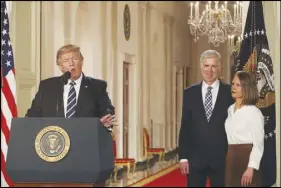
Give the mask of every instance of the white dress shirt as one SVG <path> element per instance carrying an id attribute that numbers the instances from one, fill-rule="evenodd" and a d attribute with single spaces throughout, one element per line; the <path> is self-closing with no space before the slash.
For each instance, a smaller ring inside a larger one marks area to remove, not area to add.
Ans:
<path id="1" fill-rule="evenodd" d="M 263 154 L 264 148 L 264 118 L 260 110 L 254 105 L 245 105 L 238 109 L 234 112 L 235 103 L 228 108 L 228 116 L 225 123 L 225 128 L 227 136 L 228 144 L 254 144 L 249 158 L 248 167 L 251 167 L 257 170 L 259 169 L 261 159 Z"/>
<path id="2" fill-rule="evenodd" d="M 73 82 L 69 79 L 68 78 L 68 83 L 65 85 L 64 86 L 63 98 L 64 104 L 64 112 L 66 118 L 67 106 L 68 94 L 71 86 L 70 83 Z M 83 78 L 82 72 L 80 76 L 77 80 L 74 81 L 75 83 L 74 87 L 76 92 L 76 103 L 77 105 L 79 93 L 82 80 L 82 76 Z"/>
<path id="3" fill-rule="evenodd" d="M 202 85 L 202 94 L 203 106 L 205 103 L 205 97 L 207 93 L 207 88 L 210 86 L 212 87 L 211 91 L 212 95 L 212 109 L 214 109 L 215 104 L 217 97 L 219 89 L 220 81 L 218 79 L 211 85 L 209 85 L 205 82 L 203 80 Z M 188 160 L 186 159 L 181 159 L 180 162 L 188 162 Z"/>

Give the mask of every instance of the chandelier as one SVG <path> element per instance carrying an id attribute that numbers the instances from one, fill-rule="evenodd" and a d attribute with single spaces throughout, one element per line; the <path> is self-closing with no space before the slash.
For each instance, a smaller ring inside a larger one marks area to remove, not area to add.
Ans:
<path id="1" fill-rule="evenodd" d="M 208 35 L 208 42 L 213 44 L 216 48 L 217 47 L 228 39 L 230 35 L 240 36 L 242 31 L 242 2 L 238 1 L 233 6 L 233 19 L 231 13 L 227 7 L 227 0 L 219 6 L 219 1 L 214 1 L 214 4 L 211 0 L 207 2 L 201 16 L 199 14 L 199 3 L 197 0 L 196 4 L 190 3 L 190 18 L 187 23 L 190 24 L 190 29 L 191 33 L 194 37 L 195 43 L 199 39 L 198 35 Z M 195 15 L 193 17 L 193 6 L 195 11 Z"/>

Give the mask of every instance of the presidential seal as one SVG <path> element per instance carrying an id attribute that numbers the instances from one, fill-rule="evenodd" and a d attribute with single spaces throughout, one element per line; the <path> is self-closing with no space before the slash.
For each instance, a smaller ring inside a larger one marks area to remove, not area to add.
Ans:
<path id="1" fill-rule="evenodd" d="M 43 129 L 37 134 L 35 142 L 35 148 L 36 152 L 40 158 L 48 162 L 56 162 L 64 158 L 67 154 L 70 148 L 70 140 L 68 135 L 66 131 L 63 129 L 57 126 L 49 126 Z"/>

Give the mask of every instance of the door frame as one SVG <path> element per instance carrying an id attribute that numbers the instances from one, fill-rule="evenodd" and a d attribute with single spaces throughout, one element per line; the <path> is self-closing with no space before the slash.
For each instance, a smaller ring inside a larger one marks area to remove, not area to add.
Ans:
<path id="1" fill-rule="evenodd" d="M 139 137 L 140 133 L 139 112 L 139 90 L 138 92 L 139 86 L 138 87 L 139 82 L 137 68 L 137 60 L 136 56 L 122 52 L 118 52 L 118 66 L 116 71 L 118 72 L 117 77 L 117 92 L 116 111 L 118 112 L 117 123 L 121 126 L 118 126 L 118 130 L 116 130 L 117 135 L 117 157 L 123 156 L 123 125 L 124 127 L 123 118 L 123 63 L 124 61 L 129 63 L 129 81 L 130 79 L 129 88 L 129 113 L 130 111 L 129 120 L 128 132 L 129 130 L 128 139 L 128 157 L 138 159 L 140 146 L 139 145 L 140 139 L 135 139 Z"/>
<path id="2" fill-rule="evenodd" d="M 123 61 L 123 156 L 124 158 L 128 158 L 129 156 L 129 124 L 130 110 L 129 112 L 130 106 L 130 63 L 125 61 Z M 125 102 L 126 99 L 124 98 L 127 98 L 127 106 Z M 127 92 L 125 88 L 127 84 Z M 126 70 L 127 68 L 127 72 L 126 74 Z M 129 83 L 126 83 L 127 82 Z"/>

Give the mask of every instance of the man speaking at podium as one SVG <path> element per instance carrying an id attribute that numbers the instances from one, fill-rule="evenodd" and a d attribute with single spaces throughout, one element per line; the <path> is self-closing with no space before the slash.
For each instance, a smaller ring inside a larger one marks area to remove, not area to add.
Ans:
<path id="1" fill-rule="evenodd" d="M 63 74 L 62 76 L 49 78 L 41 81 L 39 86 L 39 90 L 32 102 L 31 108 L 27 110 L 26 117 L 63 117 L 67 118 L 80 117 L 99 117 L 102 123 L 108 130 L 110 133 L 112 130 L 112 126 L 115 120 L 114 116 L 115 112 L 114 108 L 112 105 L 106 90 L 107 84 L 105 81 L 92 78 L 86 76 L 82 73 L 83 61 L 83 57 L 78 46 L 69 44 L 60 48 L 57 53 L 56 60 L 59 67 Z M 105 182 L 96 182 L 94 186 L 105 186 Z"/>
<path id="2" fill-rule="evenodd" d="M 106 90 L 107 84 L 105 81 L 92 78 L 86 76 L 82 73 L 83 61 L 83 57 L 80 51 L 80 47 L 69 44 L 60 48 L 57 53 L 56 60 L 59 67 L 63 74 L 62 76 L 49 78 L 41 81 L 39 86 L 39 90 L 32 102 L 31 108 L 27 110 L 26 117 L 63 117 L 67 118 L 76 117 L 98 117 L 106 128 L 110 131 L 112 131 L 112 124 L 115 119 L 114 117 L 115 111 L 112 105 Z"/>

